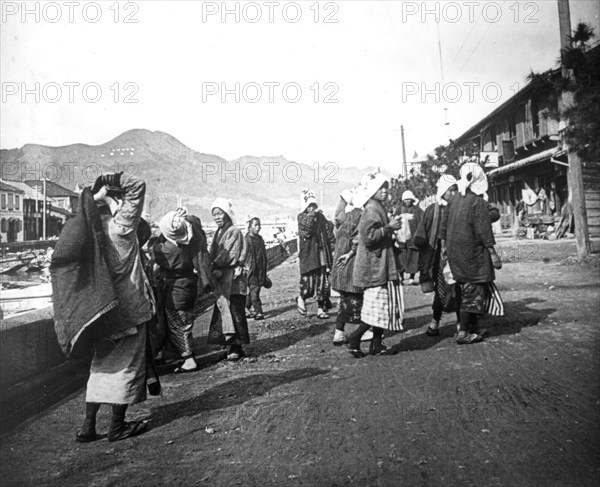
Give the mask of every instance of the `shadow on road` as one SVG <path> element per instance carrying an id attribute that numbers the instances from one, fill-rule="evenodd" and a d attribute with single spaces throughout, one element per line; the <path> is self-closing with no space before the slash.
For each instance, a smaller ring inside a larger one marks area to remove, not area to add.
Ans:
<path id="1" fill-rule="evenodd" d="M 280 350 L 284 349 L 296 343 L 311 337 L 316 337 L 331 330 L 331 323 L 319 321 L 307 327 L 298 328 L 289 333 L 281 334 L 277 334 L 277 329 L 272 329 L 273 335 L 251 342 L 248 348 L 252 356 L 258 356 Z M 295 327 L 306 326 L 304 325 L 290 325 Z M 329 343 L 325 340 L 323 343 Z"/>
<path id="2" fill-rule="evenodd" d="M 162 427 L 183 417 L 191 417 L 203 412 L 239 405 L 260 396 L 279 386 L 296 381 L 310 378 L 328 373 L 329 370 L 314 368 L 304 368 L 287 371 L 277 374 L 258 374 L 238 378 L 216 386 L 195 397 L 185 400 L 158 407 L 152 410 L 152 428 Z"/>
<path id="3" fill-rule="evenodd" d="M 557 310 L 550 307 L 541 309 L 530 307 L 531 304 L 543 303 L 547 301 L 534 297 L 513 301 L 505 302 L 505 317 L 487 316 L 480 320 L 480 326 L 488 331 L 490 337 L 519 334 L 524 327 L 536 326 Z M 451 323 L 440 327 L 440 335 L 436 337 L 429 337 L 424 333 L 404 338 L 392 348 L 398 352 L 424 350 L 436 346 L 442 341 L 453 338 L 456 332 L 456 328 L 453 321 Z M 407 330 L 419 328 L 431 322 L 431 313 L 407 319 L 408 325 Z M 390 337 L 396 334 L 385 334 Z"/>

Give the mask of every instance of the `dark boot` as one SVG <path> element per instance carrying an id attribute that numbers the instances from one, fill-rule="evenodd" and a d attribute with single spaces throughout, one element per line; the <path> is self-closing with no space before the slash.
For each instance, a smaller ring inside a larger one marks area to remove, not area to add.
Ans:
<path id="1" fill-rule="evenodd" d="M 387 347 L 383 344 L 383 336 L 384 330 L 381 328 L 373 327 L 373 339 L 371 342 L 370 349 L 369 351 L 371 355 L 391 355 L 396 354 L 394 350 Z"/>
<path id="2" fill-rule="evenodd" d="M 95 403 L 86 402 L 86 415 L 84 421 L 80 430 L 76 434 L 76 441 L 81 443 L 90 442 L 94 441 L 98 439 L 96 432 L 96 416 L 101 404 Z"/>
<path id="3" fill-rule="evenodd" d="M 124 420 L 128 405 L 113 405 L 113 412 L 110 430 L 108 434 L 108 441 L 110 442 L 123 440 L 143 433 L 146 430 L 147 424 L 141 421 L 127 422 Z"/>
<path id="4" fill-rule="evenodd" d="M 349 352 L 356 358 L 360 358 L 364 357 L 364 353 L 360 349 L 360 343 L 361 339 L 364 334 L 371 326 L 362 322 L 357 329 L 347 337 Z"/>

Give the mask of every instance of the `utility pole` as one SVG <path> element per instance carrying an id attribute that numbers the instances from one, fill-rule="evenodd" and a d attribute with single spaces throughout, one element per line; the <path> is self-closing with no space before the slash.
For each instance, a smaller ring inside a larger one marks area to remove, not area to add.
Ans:
<path id="1" fill-rule="evenodd" d="M 402 173 L 404 178 L 407 178 L 407 167 L 406 150 L 405 145 L 404 128 L 402 124 L 401 127 L 401 132 L 402 150 L 403 164 L 402 169 Z"/>
<path id="2" fill-rule="evenodd" d="M 47 218 L 46 214 L 47 198 L 47 185 L 46 178 L 43 178 L 43 240 L 47 240 L 47 224 L 46 220 Z"/>
<path id="3" fill-rule="evenodd" d="M 568 175 L 569 187 L 573 209 L 575 229 L 575 233 L 578 257 L 581 259 L 589 256 L 591 251 L 590 245 L 585 198 L 585 192 L 583 178 L 582 162 L 575 150 L 572 152 L 568 146 L 567 151 L 569 164 Z M 565 49 L 571 46 L 571 26 L 569 0 L 558 0 L 559 22 L 561 45 L 561 52 Z M 574 102 L 572 93 L 564 91 L 561 96 L 562 100 L 562 110 L 571 107 Z M 561 60 L 562 78 L 569 79 L 573 77 L 573 73 L 564 66 Z"/>

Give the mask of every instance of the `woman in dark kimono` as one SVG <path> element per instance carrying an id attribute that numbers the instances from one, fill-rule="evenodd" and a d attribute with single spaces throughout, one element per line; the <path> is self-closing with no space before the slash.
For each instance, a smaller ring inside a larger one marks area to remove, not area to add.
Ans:
<path id="1" fill-rule="evenodd" d="M 356 208 L 352 205 L 353 191 L 345 191 L 340 194 L 342 198 L 335 217 L 336 233 L 336 241 L 335 252 L 336 262 L 332 271 L 331 287 L 340 294 L 340 306 L 336 320 L 336 329 L 334 333 L 333 344 L 337 346 L 345 343 L 345 323 L 361 324 L 360 318 L 363 298 L 362 289 L 353 285 L 353 275 L 356 251 L 358 244 L 358 226 L 362 213 L 362 208 Z"/>
<path id="2" fill-rule="evenodd" d="M 160 219 L 159 226 L 162 234 L 158 242 L 152 248 L 155 263 L 159 266 L 159 276 L 161 299 L 165 309 L 169 339 L 175 351 L 179 353 L 184 362 L 175 369 L 175 373 L 197 371 L 197 366 L 193 354 L 193 337 L 192 332 L 195 318 L 194 307 L 198 293 L 197 283 L 199 278 L 195 271 L 200 275 L 204 274 L 199 266 L 198 251 L 206 253 L 206 242 L 198 232 L 202 232 L 201 226 L 195 230 L 192 221 L 185 208 L 178 208 L 174 211 L 170 211 Z"/>
<path id="3" fill-rule="evenodd" d="M 247 289 L 247 277 L 244 270 L 245 248 L 245 242 L 242 232 L 234 226 L 232 220 L 233 214 L 231 202 L 223 198 L 217 198 L 210 207 L 214 220 L 218 227 L 213 239 L 210 250 L 213 266 L 213 276 L 217 301 L 214 308 L 210 326 L 208 343 L 228 346 L 227 360 L 236 361 L 246 355 L 241 345 L 249 343 L 248 325 L 245 313 L 245 305 Z"/>
<path id="4" fill-rule="evenodd" d="M 457 284 L 448 285 L 444 279 L 443 272 L 446 261 L 441 255 L 441 249 L 440 234 L 442 221 L 447 210 L 447 201 L 457 192 L 457 180 L 452 176 L 444 173 L 437 182 L 437 189 L 436 202 L 427 207 L 414 238 L 414 243 L 419 249 L 419 264 L 420 282 L 423 287 L 432 286 L 434 293 L 434 297 L 432 306 L 433 318 L 425 333 L 429 336 L 439 336 L 439 326 L 443 310 L 456 312 L 458 324 L 460 317 L 458 308 L 460 301 L 460 288 Z"/>
<path id="5" fill-rule="evenodd" d="M 248 272 L 248 282 L 249 292 L 246 300 L 247 316 L 252 317 L 256 320 L 263 320 L 264 318 L 262 303 L 260 296 L 261 287 L 270 287 L 268 282 L 267 271 L 268 262 L 265 243 L 262 237 L 259 233 L 261 228 L 261 222 L 259 218 L 255 217 L 248 222 L 248 231 L 245 236 L 246 252 L 245 266 Z"/>
<path id="6" fill-rule="evenodd" d="M 488 312 L 490 301 L 494 298 L 503 313 L 503 308 L 500 296 L 493 284 L 495 277 L 494 269 L 502 268 L 502 262 L 494 247 L 495 241 L 492 230 L 489 206 L 485 198 L 488 187 L 487 179 L 482 168 L 478 164 L 466 163 L 460 169 L 461 178 L 457 183 L 459 192 L 451 198 L 442 224 L 441 237 L 443 241 L 443 248 L 442 252 L 446 251 L 450 268 L 454 279 L 461 289 L 460 323 L 457 344 L 468 344 L 481 341 L 485 333 L 479 329 L 478 318 Z"/>
<path id="7" fill-rule="evenodd" d="M 329 274 L 332 268 L 333 260 L 333 246 L 334 238 L 332 228 L 318 208 L 316 199 L 312 191 L 305 189 L 301 196 L 301 212 L 298 216 L 299 260 L 301 278 L 300 283 L 300 294 L 297 299 L 297 311 L 303 316 L 307 315 L 306 300 L 315 296 L 318 304 L 317 316 L 322 319 L 328 319 L 329 315 L 325 310 L 330 294 L 330 283 Z"/>
<path id="8" fill-rule="evenodd" d="M 395 215 L 405 215 L 409 218 L 408 222 L 411 235 L 407 242 L 399 243 L 400 255 L 399 263 L 400 265 L 399 271 L 401 281 L 406 285 L 419 285 L 415 279 L 415 275 L 418 270 L 418 249 L 414 243 L 414 236 L 419 225 L 421 219 L 423 215 L 423 211 L 418 205 L 419 200 L 414 195 L 412 191 L 406 190 L 402 196 L 402 204 L 396 210 Z M 409 273 L 409 279 L 404 283 L 404 272 Z"/>

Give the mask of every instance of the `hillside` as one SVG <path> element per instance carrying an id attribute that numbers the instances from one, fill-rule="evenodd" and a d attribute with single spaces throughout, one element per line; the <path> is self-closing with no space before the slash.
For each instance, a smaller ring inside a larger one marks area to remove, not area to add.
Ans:
<path id="1" fill-rule="evenodd" d="M 309 166 L 289 161 L 284 156 L 266 157 L 244 156 L 230 162 L 216 155 L 197 152 L 167 133 L 134 128 L 101 145 L 74 144 L 60 147 L 27 144 L 18 149 L 0 149 L 1 176 L 8 180 L 38 179 L 44 177 L 73 190 L 79 184 L 92 185 L 98 174 L 117 171 L 133 172 L 145 180 L 148 188 L 147 210 L 153 220 L 176 205 L 178 195 L 184 205 L 204 219 L 209 218 L 210 202 L 218 196 L 231 198 L 239 217 L 244 218 L 248 215 L 291 217 L 297 215 L 300 191 L 306 187 L 312 188 L 322 201 L 324 211 L 330 214 L 337 203 L 340 190 L 354 185 L 368 169 L 338 168 L 332 163 Z"/>

